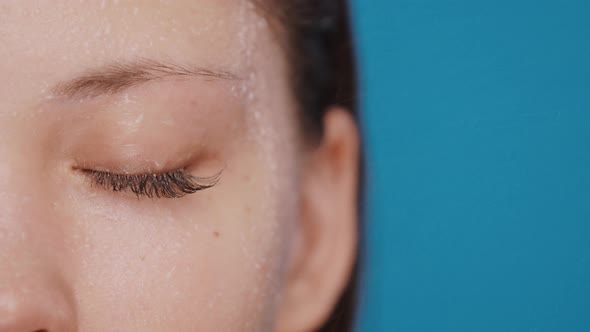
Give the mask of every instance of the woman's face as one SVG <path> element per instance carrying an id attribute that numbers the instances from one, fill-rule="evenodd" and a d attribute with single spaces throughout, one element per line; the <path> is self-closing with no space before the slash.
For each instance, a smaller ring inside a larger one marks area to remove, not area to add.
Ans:
<path id="1" fill-rule="evenodd" d="M 0 4 L 0 251 L 0 331 L 269 331 L 275 328 L 290 282 L 294 262 L 302 251 L 301 200 L 305 164 L 309 154 L 302 144 L 287 75 L 289 68 L 271 25 L 250 2 L 234 0 L 138 1 L 63 1 L 10 1 Z"/>

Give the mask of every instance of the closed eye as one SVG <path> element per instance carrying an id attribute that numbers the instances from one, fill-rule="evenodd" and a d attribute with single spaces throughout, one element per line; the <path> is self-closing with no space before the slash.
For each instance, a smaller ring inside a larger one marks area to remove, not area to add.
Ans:
<path id="1" fill-rule="evenodd" d="M 218 183 L 221 172 L 211 177 L 196 177 L 187 172 L 185 169 L 178 169 L 170 172 L 162 173 L 128 174 L 122 174 L 86 169 L 80 169 L 84 174 L 92 179 L 94 185 L 115 192 L 132 192 L 139 198 L 143 197 L 152 198 L 178 198 L 204 190 L 213 187 Z"/>

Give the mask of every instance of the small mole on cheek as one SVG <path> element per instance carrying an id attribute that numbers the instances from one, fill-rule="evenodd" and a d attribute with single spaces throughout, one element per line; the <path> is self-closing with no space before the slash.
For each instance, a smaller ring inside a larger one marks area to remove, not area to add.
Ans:
<path id="1" fill-rule="evenodd" d="M 214 237 L 219 238 L 220 237 L 220 233 L 218 231 L 214 231 L 213 233 Z"/>

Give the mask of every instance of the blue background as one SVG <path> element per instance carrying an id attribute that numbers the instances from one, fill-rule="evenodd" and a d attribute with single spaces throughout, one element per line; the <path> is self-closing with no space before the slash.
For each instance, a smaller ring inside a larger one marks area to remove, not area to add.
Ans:
<path id="1" fill-rule="evenodd" d="M 364 286 L 359 331 L 590 331 L 590 1 L 497 0 L 491 1 L 455 0 L 355 0 L 352 5 L 362 68 L 362 98 L 368 162 L 368 218 Z"/>

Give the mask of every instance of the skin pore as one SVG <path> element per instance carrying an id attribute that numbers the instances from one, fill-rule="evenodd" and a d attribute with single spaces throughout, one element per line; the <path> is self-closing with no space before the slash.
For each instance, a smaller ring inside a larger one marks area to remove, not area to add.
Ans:
<path id="1" fill-rule="evenodd" d="M 343 110 L 333 108 L 324 119 L 324 135 L 314 147 L 305 143 L 289 78 L 289 65 L 269 19 L 247 0 L 100 1 L 11 1 L 0 3 L 0 187 L 0 331 L 314 331 L 326 320 L 347 282 L 356 252 L 356 208 L 358 137 L 353 119 Z M 172 172 L 207 188 L 169 198 L 128 189 L 133 186 L 168 188 L 162 183 Z M 101 174 L 107 185 L 100 185 L 95 174 Z"/>

